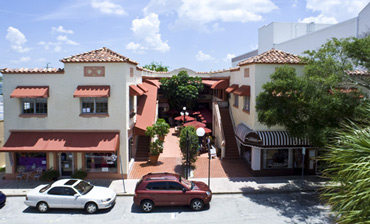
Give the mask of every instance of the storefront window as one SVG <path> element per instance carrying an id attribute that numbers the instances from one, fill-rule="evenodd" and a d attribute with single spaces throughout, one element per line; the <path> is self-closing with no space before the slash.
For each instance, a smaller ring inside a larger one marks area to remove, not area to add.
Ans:
<path id="1" fill-rule="evenodd" d="M 245 160 L 249 163 L 251 163 L 251 147 L 243 146 L 241 146 L 242 151 L 242 155 Z"/>
<path id="2" fill-rule="evenodd" d="M 16 153 L 16 169 L 19 170 L 20 168 L 24 168 L 26 170 L 34 170 L 37 168 L 41 168 L 44 170 L 46 170 L 46 153 Z"/>
<path id="3" fill-rule="evenodd" d="M 288 164 L 289 150 L 287 149 L 264 149 L 263 152 L 263 165 L 265 169 L 275 169 L 288 168 Z"/>
<path id="4" fill-rule="evenodd" d="M 89 172 L 117 172 L 117 156 L 113 154 L 109 153 L 87 153 L 85 154 L 86 162 L 86 171 Z"/>
<path id="5" fill-rule="evenodd" d="M 302 160 L 303 162 L 302 158 L 303 160 L 302 156 L 303 157 L 302 153 L 302 149 L 295 149 L 294 152 L 294 168 L 302 168 Z"/>

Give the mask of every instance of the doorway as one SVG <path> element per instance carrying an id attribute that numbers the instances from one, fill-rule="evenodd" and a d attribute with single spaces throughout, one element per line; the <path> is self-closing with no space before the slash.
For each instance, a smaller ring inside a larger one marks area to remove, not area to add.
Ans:
<path id="1" fill-rule="evenodd" d="M 64 153 L 60 153 L 59 160 L 59 168 L 60 176 L 70 176 L 73 174 L 74 168 L 74 154 L 72 153 L 68 153 L 62 152 Z"/>

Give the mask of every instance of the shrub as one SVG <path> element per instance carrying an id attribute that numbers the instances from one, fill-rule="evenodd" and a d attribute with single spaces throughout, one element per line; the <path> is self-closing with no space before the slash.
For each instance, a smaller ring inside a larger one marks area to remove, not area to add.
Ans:
<path id="1" fill-rule="evenodd" d="M 56 170 L 52 168 L 51 168 L 47 170 L 42 173 L 41 178 L 42 180 L 49 181 L 57 180 L 57 179 L 59 176 L 59 172 Z"/>
<path id="2" fill-rule="evenodd" d="M 87 176 L 87 172 L 81 169 L 80 169 L 76 171 L 75 170 L 74 174 L 71 175 L 72 178 L 81 179 L 85 179 Z"/>

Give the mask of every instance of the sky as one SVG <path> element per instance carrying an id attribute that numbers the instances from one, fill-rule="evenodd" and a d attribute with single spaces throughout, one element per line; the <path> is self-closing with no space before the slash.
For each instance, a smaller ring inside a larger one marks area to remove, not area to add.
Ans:
<path id="1" fill-rule="evenodd" d="M 60 68 L 64 67 L 60 59 L 104 47 L 108 48 L 139 63 L 139 67 L 154 62 L 159 62 L 173 70 L 184 67 L 200 72 L 205 72 L 231 68 L 231 58 L 248 52 L 258 48 L 258 29 L 273 22 L 310 22 L 335 24 L 357 16 L 360 11 L 368 4 L 370 0 L 138 0 L 61 0 L 57 1 L 43 0 L 0 0 L 0 68 L 43 68 L 47 67 Z"/>

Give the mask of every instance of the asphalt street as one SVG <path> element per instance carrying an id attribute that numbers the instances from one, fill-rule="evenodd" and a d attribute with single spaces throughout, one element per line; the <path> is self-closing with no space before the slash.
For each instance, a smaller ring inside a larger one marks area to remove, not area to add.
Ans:
<path id="1" fill-rule="evenodd" d="M 333 223 L 333 219 L 329 213 L 329 208 L 321 205 L 315 193 L 311 192 L 309 193 L 264 194 L 236 194 L 214 195 L 211 204 L 205 210 L 198 212 L 194 212 L 188 207 L 158 207 L 151 213 L 143 213 L 139 207 L 133 205 L 131 196 L 125 196 L 117 197 L 117 201 L 115 205 L 112 209 L 99 211 L 98 213 L 90 215 L 81 210 L 54 209 L 44 214 L 39 212 L 34 208 L 29 208 L 23 202 L 25 197 L 9 197 L 5 206 L 0 209 L 0 224 L 22 224 L 64 223 L 68 224 L 77 223 L 101 224 L 118 223 L 190 223 L 194 224 L 199 223 L 230 223 L 235 224 L 242 223 L 265 224 L 272 223 L 276 224 L 283 223 Z"/>

